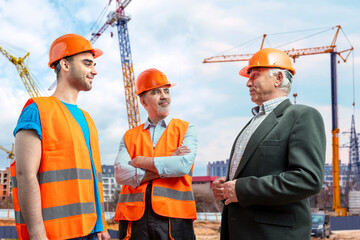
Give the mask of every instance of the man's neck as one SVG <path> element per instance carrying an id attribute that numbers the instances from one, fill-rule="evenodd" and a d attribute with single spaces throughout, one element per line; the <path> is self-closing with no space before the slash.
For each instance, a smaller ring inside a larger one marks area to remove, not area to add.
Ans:
<path id="1" fill-rule="evenodd" d="M 159 122 L 165 119 L 167 117 L 158 118 L 160 117 L 156 118 L 151 118 L 149 115 L 148 119 L 150 123 L 156 126 L 158 122 Z"/>
<path id="2" fill-rule="evenodd" d="M 65 88 L 60 86 L 60 87 L 58 86 L 53 94 L 53 96 L 59 99 L 59 100 L 70 104 L 77 105 L 77 100 L 79 91 L 77 91 L 73 89 Z"/>

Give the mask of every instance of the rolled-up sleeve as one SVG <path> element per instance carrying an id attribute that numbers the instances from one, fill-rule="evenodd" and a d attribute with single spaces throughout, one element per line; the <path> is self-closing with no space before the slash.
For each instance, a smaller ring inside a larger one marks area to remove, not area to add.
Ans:
<path id="1" fill-rule="evenodd" d="M 185 155 L 181 156 L 157 157 L 154 158 L 154 164 L 158 172 L 161 177 L 178 177 L 183 176 L 189 173 L 195 160 L 197 151 L 197 134 L 195 126 L 191 124 L 189 124 L 188 128 L 182 143 L 182 146 L 187 146 L 191 152 Z"/>
<path id="2" fill-rule="evenodd" d="M 129 185 L 134 188 L 135 188 L 139 186 L 145 174 L 144 170 L 140 168 L 136 168 L 128 164 L 131 160 L 130 156 L 126 147 L 124 140 L 124 138 L 123 137 L 120 143 L 120 144 L 118 153 L 116 157 L 114 166 L 115 170 L 115 177 L 118 184 L 125 185 Z"/>

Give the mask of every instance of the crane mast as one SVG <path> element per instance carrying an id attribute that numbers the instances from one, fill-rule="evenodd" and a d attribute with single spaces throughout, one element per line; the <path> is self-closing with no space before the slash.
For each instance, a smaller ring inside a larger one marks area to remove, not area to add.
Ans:
<path id="1" fill-rule="evenodd" d="M 119 46 L 122 66 L 122 70 L 126 104 L 127 110 L 129 129 L 133 128 L 140 125 L 140 117 L 138 104 L 138 100 L 135 93 L 135 78 L 134 74 L 132 57 L 131 53 L 130 42 L 127 24 L 130 18 L 124 14 L 124 9 L 132 0 L 119 1 L 121 0 L 116 0 L 116 10 L 114 13 L 113 11 L 108 14 L 108 19 L 98 32 L 94 34 L 90 40 L 91 43 L 94 43 L 109 26 L 117 26 Z M 112 1 L 110 0 L 109 5 Z"/>
<path id="2" fill-rule="evenodd" d="M 338 55 L 345 63 L 353 49 L 353 47 L 341 51 L 337 51 L 336 47 L 336 43 L 337 39 L 341 26 L 337 25 L 336 27 L 337 29 L 331 44 L 330 46 L 324 46 L 309 48 L 298 49 L 284 50 L 295 62 L 296 58 L 302 56 L 319 54 L 330 53 L 331 75 L 331 92 L 332 114 L 332 149 L 333 157 L 332 161 L 333 167 L 333 208 L 339 216 L 347 216 L 346 208 L 341 207 L 340 197 L 339 174 L 339 137 L 337 101 L 337 72 L 336 59 Z M 237 61 L 248 61 L 253 54 L 237 54 L 235 55 L 222 55 L 210 57 L 203 60 L 203 63 L 234 62 Z M 262 42 L 260 50 L 262 48 L 266 35 L 264 33 Z"/>
<path id="3" fill-rule="evenodd" d="M 14 64 L 19 74 L 26 89 L 30 96 L 31 97 L 40 97 L 41 95 L 32 78 L 27 67 L 27 62 L 25 65 L 25 58 L 26 60 L 29 55 L 29 51 L 23 58 L 18 57 L 20 58 L 15 57 L 6 51 L 5 49 L 0 46 L 0 51 L 8 60 Z"/>

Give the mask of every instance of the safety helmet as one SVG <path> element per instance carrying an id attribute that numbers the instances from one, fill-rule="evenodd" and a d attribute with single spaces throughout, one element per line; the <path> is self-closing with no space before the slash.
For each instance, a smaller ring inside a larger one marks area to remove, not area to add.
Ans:
<path id="1" fill-rule="evenodd" d="M 255 53 L 251 58 L 248 65 L 240 70 L 239 74 L 242 76 L 249 78 L 249 72 L 252 68 L 259 67 L 280 68 L 289 70 L 294 76 L 296 72 L 292 65 L 292 63 L 290 57 L 283 51 L 278 49 L 270 48 L 264 48 Z"/>
<path id="2" fill-rule="evenodd" d="M 66 34 L 56 39 L 52 44 L 49 51 L 49 64 L 48 62 L 49 67 L 53 69 L 55 68 L 54 63 L 63 58 L 69 56 L 75 55 L 75 54 L 87 51 L 91 51 L 93 54 L 95 59 L 103 54 L 103 51 L 99 49 L 93 48 L 91 44 L 87 39 L 80 35 L 76 34 Z"/>
<path id="3" fill-rule="evenodd" d="M 167 78 L 165 74 L 158 70 L 154 68 L 152 68 L 146 70 L 139 74 L 139 75 L 136 81 L 136 94 L 139 95 L 144 92 L 150 90 L 160 87 L 165 86 L 172 87 L 176 85 L 175 83 L 170 83 Z"/>

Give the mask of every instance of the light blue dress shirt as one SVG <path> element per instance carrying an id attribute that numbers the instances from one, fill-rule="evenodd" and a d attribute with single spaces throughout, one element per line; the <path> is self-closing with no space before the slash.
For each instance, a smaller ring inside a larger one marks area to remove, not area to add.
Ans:
<path id="1" fill-rule="evenodd" d="M 180 177 L 189 173 L 193 164 L 194 163 L 197 151 L 197 133 L 193 124 L 189 124 L 188 128 L 182 143 L 182 146 L 187 146 L 191 152 L 185 155 L 181 156 L 154 157 L 154 164 L 161 178 L 170 177 Z M 131 159 L 125 144 L 123 137 L 120 143 L 119 151 L 116 158 L 115 163 L 116 180 L 118 184 L 129 185 L 134 188 L 139 186 L 145 174 L 145 170 L 140 168 L 136 168 L 128 164 L 131 160 Z M 161 136 L 164 132 L 168 124 L 165 119 L 154 125 L 147 119 L 144 125 L 144 129 L 148 129 L 153 143 L 153 147 L 155 147 Z"/>

